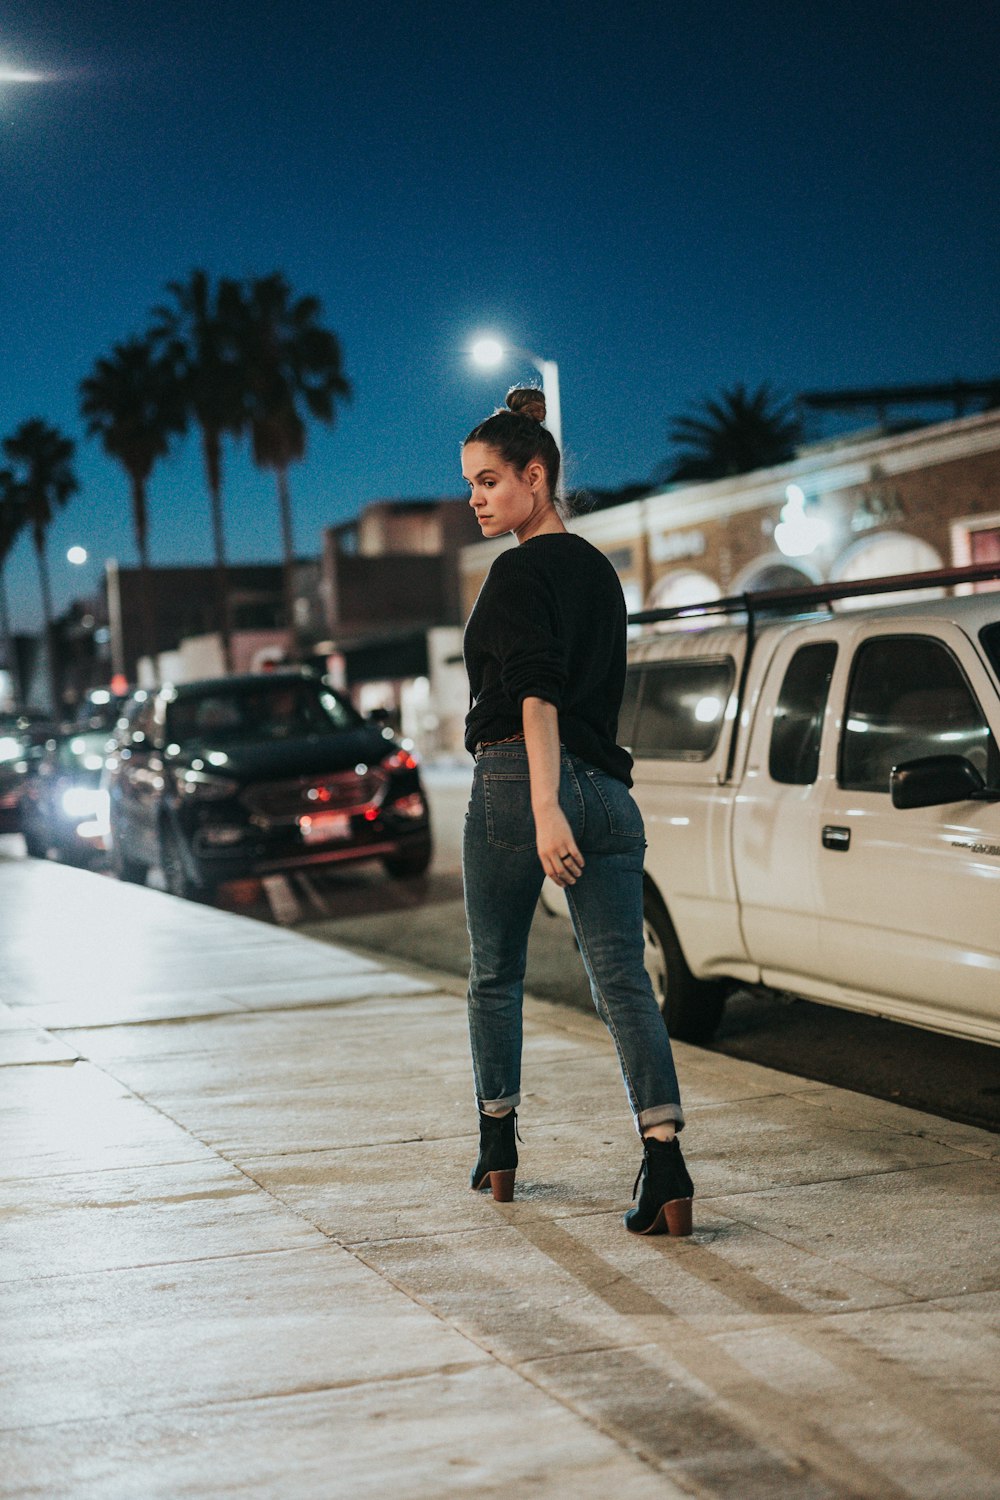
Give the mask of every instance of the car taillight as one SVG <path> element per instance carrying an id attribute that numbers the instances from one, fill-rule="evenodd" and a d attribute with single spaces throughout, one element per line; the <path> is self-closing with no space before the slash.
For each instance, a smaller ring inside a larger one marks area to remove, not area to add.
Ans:
<path id="1" fill-rule="evenodd" d="M 394 800 L 391 806 L 391 811 L 402 816 L 415 819 L 422 818 L 426 815 L 426 807 L 423 797 L 418 793 L 410 793 Z"/>
<path id="2" fill-rule="evenodd" d="M 381 762 L 383 768 L 388 771 L 409 770 L 416 769 L 418 765 L 418 759 L 409 751 L 401 749 Z"/>

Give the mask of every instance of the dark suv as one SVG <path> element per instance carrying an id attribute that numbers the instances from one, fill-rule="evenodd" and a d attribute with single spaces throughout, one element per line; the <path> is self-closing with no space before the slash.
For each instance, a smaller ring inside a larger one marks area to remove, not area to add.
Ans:
<path id="1" fill-rule="evenodd" d="M 403 877 L 423 874 L 432 853 L 427 803 L 413 755 L 382 724 L 363 719 L 326 681 L 304 672 L 280 672 L 165 686 L 134 707 L 108 760 L 105 782 L 109 795 L 110 863 L 120 879 L 142 882 L 150 866 L 160 865 L 168 888 L 176 895 L 206 894 L 222 881 L 335 862 L 379 858 L 391 876 Z"/>

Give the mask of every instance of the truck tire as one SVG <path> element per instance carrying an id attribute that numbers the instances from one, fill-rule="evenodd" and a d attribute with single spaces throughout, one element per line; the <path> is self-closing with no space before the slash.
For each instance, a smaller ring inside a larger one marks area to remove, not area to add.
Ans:
<path id="1" fill-rule="evenodd" d="M 726 981 L 701 981 L 693 976 L 685 960 L 670 917 L 656 890 L 648 882 L 644 889 L 643 911 L 646 967 L 669 1034 L 679 1040 L 702 1043 L 712 1040 L 721 1019 L 727 992 Z"/>

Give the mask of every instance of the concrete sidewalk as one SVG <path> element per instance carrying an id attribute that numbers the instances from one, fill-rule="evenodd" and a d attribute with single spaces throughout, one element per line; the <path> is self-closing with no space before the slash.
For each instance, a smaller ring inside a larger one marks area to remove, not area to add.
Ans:
<path id="1" fill-rule="evenodd" d="M 640 1157 L 608 1040 L 596 1018 L 532 1002 L 527 1009 L 522 1161 L 515 1203 L 500 1207 L 466 1189 L 475 1143 L 462 999 L 453 981 L 389 971 L 360 956 L 228 914 L 39 862 L 0 861 L 0 1495 L 142 1500 L 217 1497 L 570 1497 L 574 1500 L 668 1500 L 672 1497 L 956 1497 L 1000 1496 L 1000 1137 L 692 1048 L 676 1049 L 690 1123 L 684 1142 L 698 1189 L 693 1240 L 633 1239 L 620 1226 Z"/>

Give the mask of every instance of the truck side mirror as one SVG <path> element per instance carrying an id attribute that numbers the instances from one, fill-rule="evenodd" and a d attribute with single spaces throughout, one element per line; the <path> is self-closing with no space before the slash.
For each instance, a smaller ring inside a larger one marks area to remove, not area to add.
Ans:
<path id="1" fill-rule="evenodd" d="M 986 782 L 971 762 L 961 755 L 938 755 L 915 759 L 891 768 L 890 789 L 893 806 L 900 809 L 909 809 L 947 804 L 981 798 Z"/>

